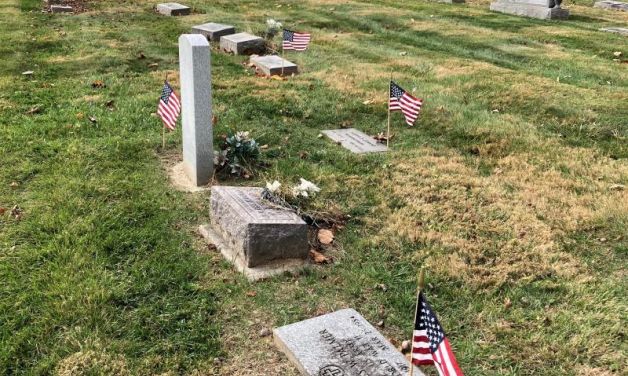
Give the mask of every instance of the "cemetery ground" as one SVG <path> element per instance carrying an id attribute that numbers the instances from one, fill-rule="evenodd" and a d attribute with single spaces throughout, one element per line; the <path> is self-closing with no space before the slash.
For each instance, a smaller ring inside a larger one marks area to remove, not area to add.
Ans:
<path id="1" fill-rule="evenodd" d="M 43 3 L 33 0 L 0 0 L 0 374 L 157 374 L 296 375 L 296 370 L 274 347 L 265 330 L 346 307 L 355 308 L 397 345 L 411 335 L 418 267 L 426 265 L 429 299 L 448 333 L 460 365 L 467 375 L 626 375 L 626 261 L 628 217 L 628 73 L 626 37 L 597 30 L 628 23 L 628 13 L 592 9 L 592 1 L 568 1 L 570 20 L 549 22 L 489 12 L 487 0 L 451 5 L 420 1 L 189 1 L 193 15 L 178 18 L 158 16 L 149 1 L 92 1 L 81 14 L 63 15 L 42 14 Z M 172 190 L 164 168 L 179 159 L 180 129 L 168 136 L 166 150 L 161 149 L 160 120 L 153 115 L 164 76 L 178 89 L 177 38 L 194 25 L 212 21 L 232 24 L 241 30 L 260 34 L 268 17 L 280 20 L 288 27 L 313 33 L 313 44 L 307 53 L 286 55 L 300 66 L 301 74 L 284 81 L 257 77 L 242 64 L 247 59 L 212 51 L 215 139 L 231 131 L 246 131 L 267 147 L 262 156 L 269 165 L 247 180 L 221 178 L 219 185 L 262 185 L 275 179 L 290 185 L 303 177 L 323 188 L 317 202 L 351 217 L 337 234 L 332 264 L 316 266 L 298 276 L 285 275 L 251 284 L 196 235 L 197 225 L 208 222 L 209 201 L 206 193 L 186 194 Z M 387 89 L 392 70 L 395 80 L 426 102 L 416 127 L 407 128 L 399 114 L 394 114 L 391 152 L 356 156 L 318 135 L 323 130 L 351 126 L 373 135 L 385 130 Z"/>

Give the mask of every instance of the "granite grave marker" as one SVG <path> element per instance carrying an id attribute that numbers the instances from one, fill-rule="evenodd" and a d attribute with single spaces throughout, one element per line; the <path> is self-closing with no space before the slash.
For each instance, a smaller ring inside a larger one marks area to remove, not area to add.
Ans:
<path id="1" fill-rule="evenodd" d="M 352 128 L 345 128 L 347 129 L 325 130 L 321 132 L 334 141 L 341 144 L 344 147 L 354 153 L 360 153 L 383 152 L 387 151 L 388 149 L 385 145 L 378 143 L 375 139 L 356 129 Z"/>
<path id="2" fill-rule="evenodd" d="M 220 38 L 220 47 L 223 51 L 230 52 L 236 55 L 243 55 L 262 54 L 265 50 L 265 42 L 263 38 L 243 32 L 224 36 Z"/>
<path id="3" fill-rule="evenodd" d="M 224 256 L 252 280 L 263 278 L 289 270 L 301 268 L 307 263 L 309 248 L 307 233 L 307 224 L 296 214 L 290 210 L 267 203 L 261 199 L 262 188 L 215 186 L 211 188 L 211 225 L 199 228 L 200 233 L 217 247 Z"/>
<path id="4" fill-rule="evenodd" d="M 156 5 L 156 9 L 158 13 L 169 16 L 178 16 L 189 15 L 191 12 L 191 8 L 187 6 L 174 2 L 168 3 L 163 3 Z"/>
<path id="5" fill-rule="evenodd" d="M 269 76 L 277 75 L 282 76 L 280 75 L 286 76 L 298 73 L 298 69 L 297 65 L 279 56 L 275 55 L 269 55 L 265 56 L 252 56 L 250 59 L 250 63 L 256 67 L 266 75 Z"/>
<path id="6" fill-rule="evenodd" d="M 219 41 L 222 36 L 234 34 L 235 30 L 234 26 L 215 23 L 207 23 L 199 25 L 192 27 L 192 33 L 197 34 L 201 34 L 205 36 L 208 40 L 213 41 Z"/>
<path id="7" fill-rule="evenodd" d="M 206 38 L 199 34 L 185 34 L 180 36 L 179 43 L 180 76 L 182 117 L 183 157 L 184 169 L 193 186 L 201 186 L 209 183 L 213 173 L 213 153 L 211 83 L 211 76 L 210 47 Z"/>
<path id="8" fill-rule="evenodd" d="M 628 11 L 628 3 L 624 2 L 615 1 L 609 0 L 602 0 L 604 1 L 599 1 L 595 2 L 594 7 L 604 9 L 608 9 L 624 11 Z"/>
<path id="9" fill-rule="evenodd" d="M 297 367 L 303 376 L 407 376 L 410 370 L 410 363 L 402 354 L 356 311 L 352 309 L 344 309 L 335 312 L 274 329 L 273 333 L 275 344 Z M 416 366 L 414 372 L 414 376 L 425 376 Z"/>
<path id="10" fill-rule="evenodd" d="M 621 35 L 628 36 L 628 28 L 616 27 L 611 27 L 609 28 L 605 28 L 599 29 L 602 31 L 620 34 Z"/>
<path id="11" fill-rule="evenodd" d="M 490 10 L 510 14 L 535 18 L 544 19 L 566 19 L 569 15 L 569 10 L 560 7 L 562 0 L 498 0 L 490 4 Z"/>

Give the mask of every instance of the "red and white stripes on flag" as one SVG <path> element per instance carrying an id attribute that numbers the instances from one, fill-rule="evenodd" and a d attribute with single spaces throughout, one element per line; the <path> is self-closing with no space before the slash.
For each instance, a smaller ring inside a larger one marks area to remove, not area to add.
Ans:
<path id="1" fill-rule="evenodd" d="M 390 84 L 389 107 L 389 111 L 401 111 L 405 118 L 406 122 L 409 126 L 413 126 L 419 115 L 423 103 L 422 99 L 419 99 L 411 95 L 394 82 L 392 80 Z"/>
<path id="2" fill-rule="evenodd" d="M 449 342 L 445 335 L 444 331 L 436 316 L 427 302 L 421 291 L 417 300 L 415 325 L 412 344 L 412 363 L 417 366 L 424 365 L 434 365 L 437 369 L 440 376 L 464 376 L 458 365 Z"/>
<path id="3" fill-rule="evenodd" d="M 162 90 L 162 94 L 159 101 L 157 114 L 161 117 L 165 127 L 172 131 L 176 126 L 176 122 L 179 116 L 181 108 L 179 99 L 171 86 L 166 81 Z"/>
<path id="4" fill-rule="evenodd" d="M 305 51 L 307 48 L 311 39 L 311 33 L 303 33 L 295 32 L 284 28 L 283 33 L 283 42 L 282 44 L 283 50 Z"/>

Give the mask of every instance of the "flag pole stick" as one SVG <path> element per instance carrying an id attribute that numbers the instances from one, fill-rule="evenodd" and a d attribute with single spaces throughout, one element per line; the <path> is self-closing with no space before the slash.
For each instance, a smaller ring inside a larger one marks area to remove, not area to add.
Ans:
<path id="1" fill-rule="evenodd" d="M 165 124 L 162 124 L 162 151 L 165 150 L 165 143 L 166 145 L 165 136 Z M 168 74 L 168 72 L 166 72 L 165 75 L 164 83 L 167 84 Z"/>
<path id="2" fill-rule="evenodd" d="M 425 277 L 424 270 L 425 269 L 421 268 L 419 274 L 418 280 L 417 295 L 416 293 L 417 297 L 415 308 L 415 314 L 414 318 L 413 325 L 415 325 L 419 307 L 418 306 L 418 296 L 420 292 L 424 289 L 424 285 Z M 411 344 L 410 372 L 409 373 L 410 376 L 413 376 L 414 372 L 414 366 L 412 362 L 412 355 L 413 345 Z M 414 334 L 413 332 L 412 334 L 412 339 L 411 343 L 414 342 Z M 414 333 L 414 328 L 413 327 L 413 331 Z"/>
<path id="3" fill-rule="evenodd" d="M 391 69 L 391 78 L 389 83 L 389 87 L 387 95 L 388 97 L 387 120 L 387 128 L 386 145 L 387 149 L 389 147 L 390 133 L 390 125 L 391 121 L 390 108 L 390 97 L 391 93 L 390 92 L 392 81 L 393 73 Z"/>

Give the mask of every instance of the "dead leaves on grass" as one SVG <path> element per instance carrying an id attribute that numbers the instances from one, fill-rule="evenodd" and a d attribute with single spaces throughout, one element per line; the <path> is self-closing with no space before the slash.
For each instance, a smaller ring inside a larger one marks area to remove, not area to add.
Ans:
<path id="1" fill-rule="evenodd" d="M 311 249 L 309 253 L 310 257 L 314 263 L 318 264 L 319 265 L 332 263 L 334 258 L 326 256 L 323 254 L 314 249 Z"/>

